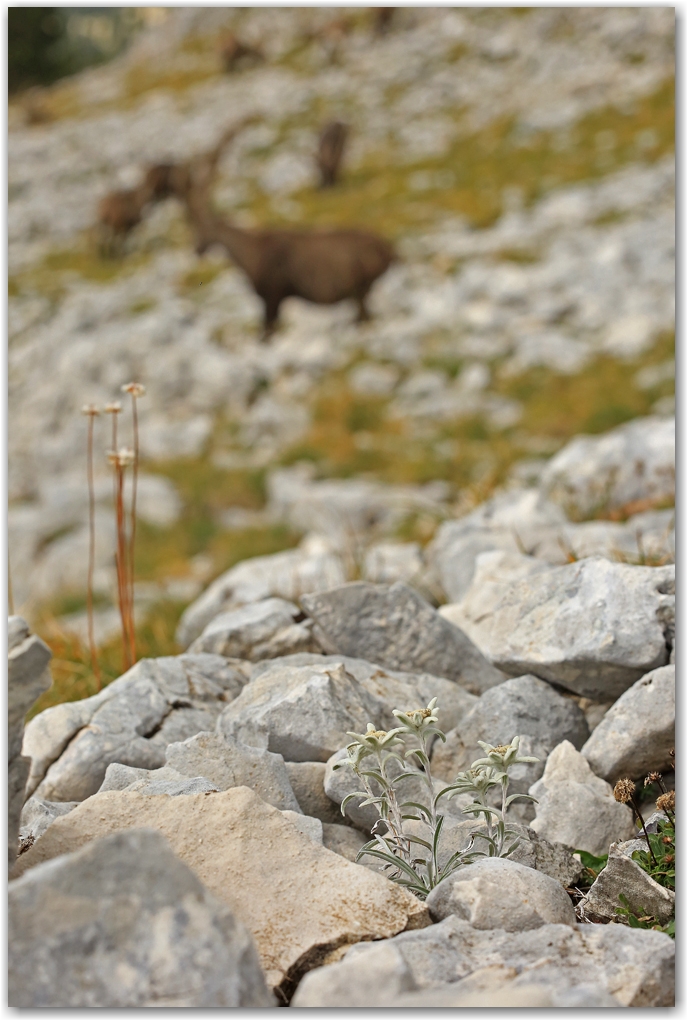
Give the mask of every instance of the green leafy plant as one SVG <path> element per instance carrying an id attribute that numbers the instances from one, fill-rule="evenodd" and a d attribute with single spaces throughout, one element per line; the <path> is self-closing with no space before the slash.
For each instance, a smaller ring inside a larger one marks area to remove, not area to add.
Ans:
<path id="1" fill-rule="evenodd" d="M 508 807 L 516 799 L 534 799 L 524 794 L 508 795 L 508 771 L 513 765 L 534 762 L 539 759 L 519 755 L 519 736 L 509 744 L 495 746 L 479 742 L 486 756 L 474 762 L 468 771 L 459 773 L 454 782 L 437 792 L 432 778 L 430 754 L 434 738 L 445 741 L 445 735 L 438 726 L 437 701 L 434 697 L 425 708 L 393 712 L 400 725 L 389 731 L 379 730 L 370 722 L 365 734 L 349 733 L 353 740 L 347 747 L 347 758 L 337 763 L 334 768 L 352 767 L 364 789 L 347 795 L 341 805 L 342 815 L 351 799 L 360 799 L 361 806 L 374 805 L 380 816 L 372 831 L 373 838 L 360 849 L 357 860 L 366 855 L 382 860 L 390 878 L 423 899 L 441 881 L 460 867 L 482 857 L 508 857 L 520 843 L 517 831 L 508 827 L 506 817 Z M 460 809 L 466 814 L 483 819 L 484 829 L 471 832 L 466 846 L 450 855 L 444 863 L 440 863 L 440 845 L 445 816 L 438 810 L 441 799 L 471 793 L 474 801 Z M 426 795 L 420 800 L 402 799 L 409 780 L 419 781 Z M 409 829 L 408 822 L 424 823 L 430 833 L 427 840 Z M 488 802 L 500 792 L 500 808 Z M 482 840 L 484 846 L 475 848 L 475 840 Z"/>
<path id="2" fill-rule="evenodd" d="M 673 939 L 675 936 L 675 917 L 671 918 L 665 925 L 661 925 L 656 918 L 647 914 L 643 908 L 640 917 L 632 911 L 628 899 L 624 894 L 620 894 L 619 899 L 622 904 L 621 907 L 616 908 L 616 913 L 620 916 L 626 918 L 629 927 L 660 931 L 668 935 Z"/>
<path id="3" fill-rule="evenodd" d="M 583 889 L 588 889 L 593 883 L 606 865 L 608 860 L 608 854 L 596 856 L 586 851 L 576 849 L 575 854 L 580 860 L 584 868 L 582 875 L 577 885 Z"/>

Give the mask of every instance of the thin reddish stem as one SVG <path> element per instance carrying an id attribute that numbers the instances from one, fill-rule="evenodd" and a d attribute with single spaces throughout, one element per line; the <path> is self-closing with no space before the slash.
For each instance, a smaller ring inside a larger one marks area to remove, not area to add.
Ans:
<path id="1" fill-rule="evenodd" d="M 132 661 L 136 663 L 135 634 L 133 613 L 134 609 L 134 560 L 136 529 L 136 518 L 137 486 L 139 455 L 139 439 L 136 394 L 132 393 L 133 432 L 134 440 L 134 452 L 130 522 L 129 573 L 130 595 L 130 628 Z"/>
<path id="2" fill-rule="evenodd" d="M 127 559 L 123 493 L 124 475 L 124 468 L 117 462 L 115 466 L 116 476 L 116 514 L 117 536 L 117 552 L 116 556 L 119 604 L 122 629 L 122 642 L 125 666 L 127 670 L 132 667 L 129 634 L 128 592 L 127 571 L 128 559 Z"/>
<path id="3" fill-rule="evenodd" d="M 89 552 L 87 594 L 88 633 L 91 667 L 96 678 L 98 692 L 102 687 L 102 678 L 98 661 L 94 635 L 93 604 L 93 583 L 95 552 L 95 501 L 93 471 L 93 447 L 94 415 L 89 415 L 87 450 L 87 467 L 89 498 Z"/>

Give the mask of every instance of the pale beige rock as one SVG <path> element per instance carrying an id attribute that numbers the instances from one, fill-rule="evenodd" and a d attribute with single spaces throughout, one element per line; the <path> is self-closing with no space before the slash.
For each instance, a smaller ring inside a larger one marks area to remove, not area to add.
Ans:
<path id="1" fill-rule="evenodd" d="M 67 815 L 56 820 L 42 838 L 17 861 L 13 879 L 39 863 L 77 849 L 92 840 L 122 829 L 152 827 L 163 833 L 178 857 L 191 867 L 211 893 L 224 902 L 252 933 L 269 984 L 288 996 L 300 975 L 322 962 L 327 953 L 339 945 L 371 939 L 388 938 L 406 929 L 429 924 L 427 908 L 408 892 L 367 868 L 356 866 L 297 831 L 292 821 L 244 786 L 215 794 L 176 797 L 149 797 L 135 793 L 113 791 L 92 796 Z"/>

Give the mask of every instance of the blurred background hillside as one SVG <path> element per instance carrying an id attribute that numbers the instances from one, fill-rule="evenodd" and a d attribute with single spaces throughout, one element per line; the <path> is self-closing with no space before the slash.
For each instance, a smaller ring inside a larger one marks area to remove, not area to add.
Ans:
<path id="1" fill-rule="evenodd" d="M 131 444 L 130 406 L 120 387 L 134 379 L 147 387 L 139 403 L 141 452 L 135 568 L 139 655 L 173 654 L 179 614 L 213 579 L 239 561 L 318 540 L 340 557 L 347 576 L 384 580 L 416 573 L 440 522 L 463 516 L 497 492 L 538 485 L 549 459 L 580 433 L 598 435 L 635 418 L 674 414 L 674 11 L 669 8 L 393 8 L 386 19 L 376 8 L 11 8 L 9 24 L 9 556 L 14 605 L 54 648 L 55 699 L 83 697 L 95 690 L 85 637 L 88 512 L 85 405 L 122 399 L 121 440 Z M 370 322 L 357 326 L 352 305 L 316 306 L 289 298 L 271 344 L 260 344 L 261 305 L 242 273 L 216 248 L 199 258 L 181 205 L 173 198 L 151 205 L 116 250 L 103 250 L 96 227 L 99 201 L 111 190 L 137 186 L 149 164 L 186 160 L 213 147 L 225 129 L 251 113 L 257 116 L 222 154 L 214 196 L 216 207 L 241 226 L 360 226 L 392 240 L 401 257 L 373 287 Z M 107 680 L 123 669 L 115 597 L 112 484 L 107 461 L 111 419 L 95 420 L 96 631 Z M 336 119 L 350 128 L 337 185 L 320 189 L 315 157 L 321 127 Z M 569 519 L 624 519 L 667 504 L 664 497 L 650 505 L 565 507 Z M 425 581 L 424 593 L 440 602 L 443 594 Z"/>

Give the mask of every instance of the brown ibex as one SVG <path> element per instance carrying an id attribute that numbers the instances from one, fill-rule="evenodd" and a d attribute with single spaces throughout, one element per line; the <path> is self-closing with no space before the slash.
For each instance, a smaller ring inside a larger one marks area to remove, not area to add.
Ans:
<path id="1" fill-rule="evenodd" d="M 152 197 L 149 186 L 145 182 L 137 188 L 115 190 L 105 195 L 98 204 L 99 245 L 103 253 L 113 254 L 121 244 L 129 233 L 141 220 L 144 207 Z"/>
<path id="2" fill-rule="evenodd" d="M 348 133 L 348 125 L 338 121 L 334 121 L 326 124 L 321 133 L 316 161 L 320 172 L 322 189 L 336 185 Z"/>
<path id="3" fill-rule="evenodd" d="M 376 36 L 380 36 L 385 34 L 389 31 L 396 9 L 395 7 L 380 7 L 373 8 L 374 14 L 374 26 L 373 31 Z"/>
<path id="4" fill-rule="evenodd" d="M 224 72 L 231 73 L 243 66 L 251 66 L 263 62 L 265 58 L 261 50 L 241 41 L 233 31 L 227 31 L 220 39 L 220 55 Z"/>
<path id="5" fill-rule="evenodd" d="M 375 234 L 353 229 L 310 231 L 290 229 L 263 229 L 249 230 L 238 228 L 212 211 L 207 191 L 192 188 L 186 197 L 189 215 L 196 234 L 196 252 L 201 254 L 214 244 L 220 244 L 247 276 L 253 288 L 264 304 L 264 326 L 262 340 L 267 341 L 277 324 L 280 306 L 286 297 L 295 296 L 316 304 L 334 304 L 345 299 L 353 299 L 358 305 L 357 322 L 370 318 L 365 301 L 374 281 L 384 273 L 396 256 L 390 243 Z"/>

